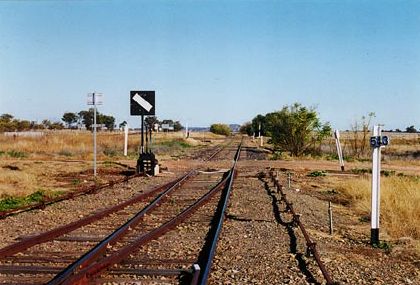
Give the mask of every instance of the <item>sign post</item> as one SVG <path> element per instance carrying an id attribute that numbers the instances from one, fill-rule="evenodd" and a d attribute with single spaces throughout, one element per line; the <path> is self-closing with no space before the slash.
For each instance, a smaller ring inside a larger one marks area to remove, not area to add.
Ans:
<path id="1" fill-rule="evenodd" d="M 339 141 L 340 135 L 338 130 L 336 130 L 335 129 L 334 134 L 336 145 L 337 151 L 339 159 L 340 167 L 341 165 L 341 170 L 344 171 L 344 163 L 342 151 L 340 140 Z"/>
<path id="2" fill-rule="evenodd" d="M 381 162 L 381 147 L 388 145 L 389 141 L 388 136 L 381 136 L 381 128 L 378 124 L 373 127 L 373 135 L 370 139 L 370 144 L 373 149 L 372 160 L 372 185 L 371 208 L 371 245 L 379 245 L 379 234 L 380 200 L 380 184 Z"/>
<path id="3" fill-rule="evenodd" d="M 89 93 L 88 96 L 87 104 L 93 106 L 94 113 L 93 122 L 93 145 L 94 160 L 93 164 L 94 170 L 94 177 L 98 176 L 97 175 L 97 161 L 96 157 L 97 149 L 96 137 L 97 127 L 96 119 L 97 115 L 96 116 L 97 110 L 97 105 L 101 105 L 103 104 L 102 97 L 102 93 L 98 93 L 94 92 L 93 93 Z"/>
<path id="4" fill-rule="evenodd" d="M 130 114 L 134 116 L 141 116 L 141 142 L 139 158 L 137 162 L 137 167 L 136 169 L 137 173 L 145 173 L 148 167 L 148 172 L 153 172 L 153 170 L 157 164 L 154 154 L 147 149 L 145 152 L 144 143 L 144 116 L 155 115 L 155 91 L 130 91 Z"/>

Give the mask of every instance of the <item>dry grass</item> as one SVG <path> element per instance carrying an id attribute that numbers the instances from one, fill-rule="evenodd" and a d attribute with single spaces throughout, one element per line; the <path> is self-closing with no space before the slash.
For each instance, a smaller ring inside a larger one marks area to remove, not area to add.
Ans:
<path id="1" fill-rule="evenodd" d="M 381 206 L 380 204 L 381 225 L 391 237 L 396 238 L 407 236 L 420 240 L 420 179 L 417 177 L 400 177 L 395 176 L 391 177 L 381 177 Z M 355 209 L 366 215 L 370 215 L 371 191 L 371 181 L 369 176 L 363 178 L 359 178 L 343 182 L 339 185 L 338 190 L 346 196 L 351 202 Z"/>
<path id="2" fill-rule="evenodd" d="M 18 158 L 23 157 L 39 159 L 68 159 L 91 160 L 93 155 L 93 138 L 91 132 L 83 131 L 56 131 L 54 132 L 45 132 L 44 136 L 36 137 L 15 137 L 0 135 L 0 155 L 4 158 Z M 124 135 L 122 132 L 98 132 L 97 137 L 97 154 L 99 161 L 111 158 L 123 157 Z M 175 139 L 193 145 L 198 145 L 200 141 L 221 139 L 221 136 L 208 133 L 190 133 L 190 139 L 184 139 L 184 132 L 179 132 L 175 133 L 160 133 L 152 135 L 154 144 L 161 144 Z M 137 154 L 140 142 L 140 133 L 130 133 L 129 140 L 128 153 L 134 156 Z"/>

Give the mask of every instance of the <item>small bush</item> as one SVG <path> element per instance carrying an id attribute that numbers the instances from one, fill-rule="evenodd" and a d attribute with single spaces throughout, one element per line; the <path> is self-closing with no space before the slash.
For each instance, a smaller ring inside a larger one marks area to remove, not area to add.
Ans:
<path id="1" fill-rule="evenodd" d="M 306 176 L 313 177 L 317 177 L 326 176 L 326 172 L 324 171 L 314 171 L 310 173 Z"/>
<path id="2" fill-rule="evenodd" d="M 216 124 L 212 124 L 210 128 L 210 131 L 215 134 L 223 135 L 228 136 L 231 134 L 231 129 L 226 124 L 222 124 L 218 123 Z"/>
<path id="3" fill-rule="evenodd" d="M 73 156 L 73 153 L 67 150 L 60 150 L 58 153 L 59 155 L 69 157 Z"/>

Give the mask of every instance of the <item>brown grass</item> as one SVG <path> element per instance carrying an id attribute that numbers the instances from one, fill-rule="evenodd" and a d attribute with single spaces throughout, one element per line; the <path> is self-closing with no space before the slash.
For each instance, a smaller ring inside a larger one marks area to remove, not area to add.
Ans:
<path id="1" fill-rule="evenodd" d="M 416 239 L 420 239 L 420 181 L 418 177 L 381 177 L 381 206 L 380 204 L 381 225 L 391 237 L 396 238 L 407 236 L 412 237 Z M 355 209 L 366 215 L 370 215 L 371 201 L 371 181 L 369 175 L 363 178 L 359 178 L 343 182 L 339 185 L 338 190 L 346 196 L 351 202 Z"/>

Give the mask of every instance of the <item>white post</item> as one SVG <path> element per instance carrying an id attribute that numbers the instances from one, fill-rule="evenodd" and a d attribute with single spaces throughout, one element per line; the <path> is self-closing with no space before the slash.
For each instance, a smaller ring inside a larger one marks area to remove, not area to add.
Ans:
<path id="1" fill-rule="evenodd" d="M 188 121 L 186 124 L 185 134 L 185 138 L 188 138 Z"/>
<path id="2" fill-rule="evenodd" d="M 128 144 L 128 133 L 129 127 L 128 129 L 128 124 L 129 123 L 125 124 L 124 129 L 124 156 L 127 156 Z"/>
<path id="3" fill-rule="evenodd" d="M 94 174 L 95 178 L 97 174 L 96 161 L 96 153 L 97 149 L 96 142 L 96 130 L 97 132 L 96 125 L 96 106 L 95 93 L 93 93 L 93 97 L 94 115 L 94 139 L 94 158 Z"/>
<path id="4" fill-rule="evenodd" d="M 373 127 L 373 138 L 378 142 L 374 145 L 371 144 L 373 148 L 372 163 L 372 185 L 371 208 L 371 244 L 375 245 L 379 244 L 379 228 L 380 206 L 380 180 L 381 164 L 380 166 L 381 158 L 380 140 L 381 134 L 381 128 L 378 124 Z"/>
<path id="5" fill-rule="evenodd" d="M 340 138 L 338 129 L 334 131 L 334 136 L 335 138 L 337 151 L 339 159 L 340 167 L 341 165 L 341 170 L 344 171 L 344 163 L 342 151 L 341 144 L 339 138 Z"/>

